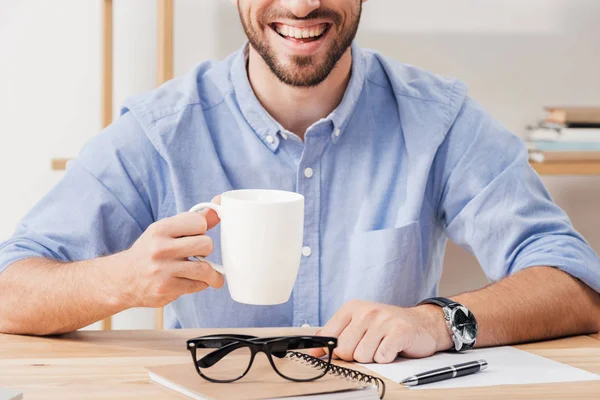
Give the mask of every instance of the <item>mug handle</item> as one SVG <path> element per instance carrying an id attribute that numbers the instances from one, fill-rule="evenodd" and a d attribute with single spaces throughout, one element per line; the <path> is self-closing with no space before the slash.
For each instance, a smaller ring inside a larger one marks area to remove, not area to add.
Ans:
<path id="1" fill-rule="evenodd" d="M 198 212 L 204 209 L 208 208 L 214 210 L 221 219 L 222 212 L 222 206 L 208 202 L 200 203 L 192 207 L 188 212 Z M 205 257 L 199 256 L 192 256 L 190 258 L 196 261 L 204 262 L 210 265 L 214 269 L 221 274 L 225 276 L 225 271 L 223 266 L 209 261 Z"/>

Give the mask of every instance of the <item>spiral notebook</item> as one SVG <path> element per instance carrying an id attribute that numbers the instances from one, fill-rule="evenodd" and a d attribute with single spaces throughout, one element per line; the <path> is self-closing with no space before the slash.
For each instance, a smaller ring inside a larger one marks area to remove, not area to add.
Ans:
<path id="1" fill-rule="evenodd" d="M 384 393 L 384 384 L 381 379 L 353 370 L 332 365 L 332 369 L 323 377 L 312 382 L 292 382 L 282 378 L 274 371 L 264 354 L 258 354 L 248 374 L 240 380 L 230 383 L 211 383 L 198 375 L 192 363 L 146 367 L 151 381 L 194 399 L 246 399 L 250 400 L 269 399 L 283 399 L 288 400 L 306 398 L 311 400 L 342 399 L 369 400 L 379 399 Z M 318 368 L 318 366 L 301 363 L 295 360 L 289 360 L 290 368 Z M 221 368 L 234 368 L 236 361 L 232 355 L 228 360 L 230 364 Z M 247 361 L 238 360 L 242 363 Z"/>

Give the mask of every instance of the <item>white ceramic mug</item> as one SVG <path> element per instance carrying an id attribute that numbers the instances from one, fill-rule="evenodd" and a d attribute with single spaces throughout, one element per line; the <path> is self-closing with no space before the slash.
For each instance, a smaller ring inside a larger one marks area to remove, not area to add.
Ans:
<path id="1" fill-rule="evenodd" d="M 215 270 L 226 275 L 230 294 L 236 302 L 258 305 L 273 305 L 287 302 L 291 294 L 299 269 L 303 239 L 304 209 L 304 196 L 298 193 L 274 190 L 236 190 L 223 193 L 221 197 L 221 205 L 210 203 L 200 203 L 191 208 L 192 213 L 208 208 L 212 209 L 220 216 L 222 267 L 199 256 L 191 258 L 209 263 Z"/>

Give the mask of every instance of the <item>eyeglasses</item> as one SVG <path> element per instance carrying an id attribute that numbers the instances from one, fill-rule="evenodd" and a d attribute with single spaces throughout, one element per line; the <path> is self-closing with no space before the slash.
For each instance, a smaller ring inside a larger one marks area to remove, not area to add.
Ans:
<path id="1" fill-rule="evenodd" d="M 316 336 L 293 336 L 262 338 L 246 335 L 231 335 L 224 334 L 204 336 L 188 340 L 187 347 L 191 353 L 196 370 L 201 377 L 209 381 L 219 383 L 226 383 L 238 380 L 245 376 L 250 369 L 257 353 L 264 352 L 276 373 L 286 379 L 296 382 L 304 382 L 313 381 L 326 375 L 331 367 L 331 359 L 333 351 L 337 345 L 337 338 Z M 310 349 L 324 349 L 326 354 L 323 358 L 317 358 L 305 353 Z M 198 352 L 197 349 L 217 349 L 209 353 Z M 298 361 L 311 368 L 298 368 Z"/>

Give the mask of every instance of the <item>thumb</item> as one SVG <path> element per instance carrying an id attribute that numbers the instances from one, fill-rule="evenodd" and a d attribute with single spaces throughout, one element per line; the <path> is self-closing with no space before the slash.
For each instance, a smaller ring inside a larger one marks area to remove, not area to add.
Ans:
<path id="1" fill-rule="evenodd" d="M 201 212 L 205 217 L 207 221 L 207 229 L 211 229 L 217 225 L 220 221 L 220 219 L 218 215 L 214 210 L 208 208 L 201 211 Z M 217 195 L 210 201 L 213 203 L 221 205 L 221 195 Z"/>

